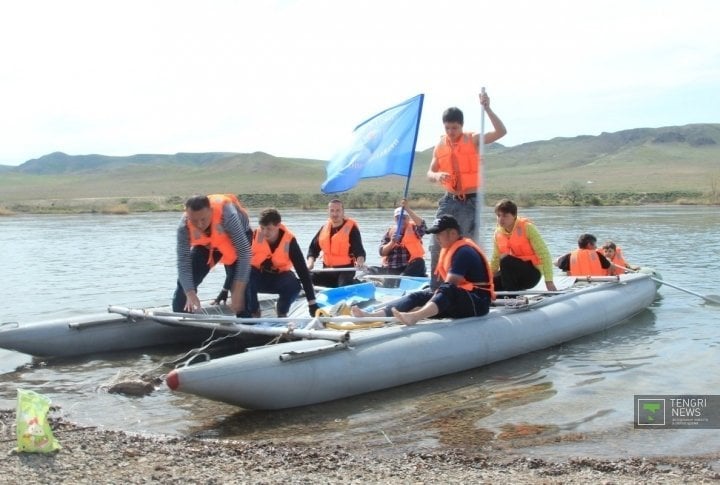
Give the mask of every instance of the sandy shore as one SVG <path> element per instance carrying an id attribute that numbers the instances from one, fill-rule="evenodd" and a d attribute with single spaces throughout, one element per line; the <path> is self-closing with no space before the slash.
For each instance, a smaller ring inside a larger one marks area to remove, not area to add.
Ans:
<path id="1" fill-rule="evenodd" d="M 61 419 L 50 419 L 53 432 L 63 449 L 49 454 L 16 453 L 15 410 L 0 411 L 0 440 L 8 452 L 0 454 L 0 483 L 201 483 L 206 484 L 253 483 L 501 483 L 575 484 L 596 483 L 628 484 L 633 483 L 711 483 L 720 481 L 720 456 L 651 459 L 633 458 L 611 461 L 576 458 L 561 463 L 529 458 L 512 459 L 449 449 L 432 453 L 409 453 L 394 455 L 350 452 L 340 447 L 319 448 L 297 443 L 249 442 L 139 435 L 77 426 Z"/>

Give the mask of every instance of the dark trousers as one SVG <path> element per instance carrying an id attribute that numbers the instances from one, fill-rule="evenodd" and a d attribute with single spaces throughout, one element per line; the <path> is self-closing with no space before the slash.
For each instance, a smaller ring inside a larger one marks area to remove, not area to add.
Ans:
<path id="1" fill-rule="evenodd" d="M 346 286 L 356 283 L 355 278 L 355 271 L 354 266 L 350 266 L 350 271 L 328 272 L 323 272 L 311 273 L 312 282 L 314 286 L 321 286 L 331 288 Z M 337 267 L 333 269 L 338 269 Z"/>
<path id="2" fill-rule="evenodd" d="M 485 315 L 489 312 L 490 302 L 490 297 L 488 292 L 480 290 L 468 291 L 448 283 L 442 283 L 437 290 L 427 289 L 409 293 L 393 306 L 400 312 L 407 312 L 424 305 L 430 301 L 434 302 L 438 307 L 439 312 L 436 318 L 462 318 Z M 387 316 L 392 316 L 391 309 L 386 307 L 385 312 Z"/>
<path id="3" fill-rule="evenodd" d="M 427 276 L 426 266 L 424 258 L 416 258 L 409 261 L 407 265 L 402 270 L 399 274 L 406 276 L 424 277 Z"/>
<path id="4" fill-rule="evenodd" d="M 259 311 L 258 292 L 263 293 L 275 294 L 279 295 L 276 307 L 277 315 L 287 315 L 293 302 L 297 299 L 301 289 L 300 284 L 298 279 L 292 271 L 287 271 L 276 273 L 268 272 L 264 272 L 255 268 L 251 268 L 251 278 L 250 276 L 252 290 L 249 298 L 245 304 L 251 313 Z"/>
<path id="5" fill-rule="evenodd" d="M 515 291 L 533 288 L 541 280 L 541 273 L 531 262 L 523 260 L 513 256 L 507 255 L 500 259 L 500 271 L 494 275 L 494 287 L 495 291 Z"/>

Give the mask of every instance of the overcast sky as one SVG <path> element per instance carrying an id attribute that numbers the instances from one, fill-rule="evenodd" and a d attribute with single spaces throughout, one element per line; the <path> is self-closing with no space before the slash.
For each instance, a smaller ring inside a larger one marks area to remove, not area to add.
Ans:
<path id="1" fill-rule="evenodd" d="M 0 15 L 0 164 L 15 165 L 51 153 L 120 155 L 214 151 L 247 152 L 262 151 L 278 156 L 329 159 L 356 125 L 380 111 L 421 93 L 426 93 L 417 150 L 431 147 L 442 133 L 441 113 L 450 105 L 465 110 L 465 129 L 478 132 L 481 125 L 477 92 L 485 85 L 494 109 L 508 127 L 508 135 L 500 141 L 508 147 L 537 140 L 612 132 L 630 128 L 720 122 L 720 2 L 715 0 L 529 1 L 452 1 L 234 0 L 26 0 L 2 2 Z"/>

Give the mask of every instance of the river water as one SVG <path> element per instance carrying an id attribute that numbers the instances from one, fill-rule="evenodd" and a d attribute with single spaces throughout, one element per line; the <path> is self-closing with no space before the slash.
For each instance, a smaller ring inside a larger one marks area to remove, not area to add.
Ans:
<path id="1" fill-rule="evenodd" d="M 478 449 L 490 447 L 509 453 L 548 457 L 590 456 L 608 458 L 632 455 L 680 455 L 720 452 L 720 434 L 715 430 L 633 430 L 633 394 L 720 394 L 720 308 L 680 290 L 663 287 L 654 305 L 621 326 L 565 344 L 467 372 L 315 406 L 274 412 L 250 411 L 169 391 L 164 385 L 148 397 L 131 397 L 104 392 L 102 385 L 124 368 L 145 372 L 178 354 L 157 351 L 44 362 L 0 349 L 0 408 L 14 408 L 17 388 L 31 389 L 50 397 L 66 417 L 83 425 L 130 431 L 251 440 L 272 440 L 355 446 L 389 452 L 437 448 L 448 445 Z M 32 322 L 66 315 L 103 312 L 109 304 L 137 307 L 168 303 L 175 284 L 175 231 L 179 213 L 121 215 L 19 215 L 0 218 L 3 300 L 0 321 Z M 555 257 L 574 248 L 580 232 L 593 232 L 600 242 L 611 237 L 622 246 L 629 263 L 655 267 L 670 283 L 703 295 L 720 295 L 716 274 L 720 274 L 720 219 L 716 207 L 531 208 L 520 213 L 535 221 Z M 376 249 L 382 233 L 392 217 L 389 210 L 348 211 L 360 224 L 370 264 L 380 264 Z M 325 218 L 324 211 L 285 210 L 282 216 L 304 249 Z M 201 298 L 214 298 L 225 276 L 217 269 L 201 287 Z M 487 248 L 494 219 L 489 209 L 483 213 Z M 417 211 L 431 221 L 434 210 Z"/>

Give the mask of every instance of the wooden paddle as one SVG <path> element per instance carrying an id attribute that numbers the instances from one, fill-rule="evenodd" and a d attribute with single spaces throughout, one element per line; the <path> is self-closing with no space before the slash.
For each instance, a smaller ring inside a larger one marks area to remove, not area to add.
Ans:
<path id="1" fill-rule="evenodd" d="M 667 282 L 662 279 L 650 275 L 651 279 L 656 282 L 670 287 L 686 293 L 700 298 L 711 304 L 720 305 L 720 298 L 713 295 L 709 295 L 707 296 Z M 626 271 L 636 273 L 638 272 L 638 270 L 634 270 L 623 266 L 615 265 L 617 267 Z"/>

